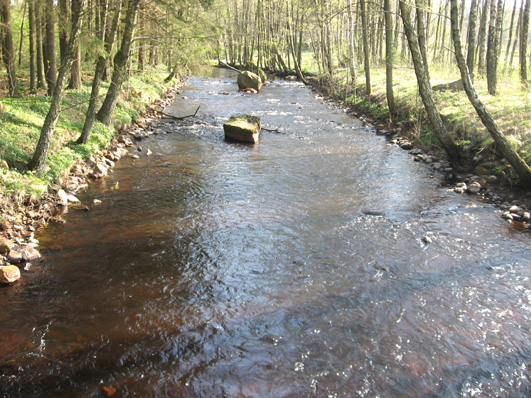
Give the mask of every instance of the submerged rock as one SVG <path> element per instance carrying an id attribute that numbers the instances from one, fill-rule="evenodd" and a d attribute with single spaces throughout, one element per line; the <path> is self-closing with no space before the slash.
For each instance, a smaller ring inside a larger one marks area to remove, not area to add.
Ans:
<path id="1" fill-rule="evenodd" d="M 20 270 L 17 266 L 13 265 L 10 265 L 6 266 L 0 267 L 0 283 L 7 284 L 11 284 L 19 280 L 20 278 Z"/>
<path id="2" fill-rule="evenodd" d="M 225 138 L 234 140 L 252 143 L 258 142 L 261 126 L 261 121 L 259 117 L 243 114 L 241 115 L 237 115 L 230 117 L 226 123 L 223 126 L 225 134 Z"/>

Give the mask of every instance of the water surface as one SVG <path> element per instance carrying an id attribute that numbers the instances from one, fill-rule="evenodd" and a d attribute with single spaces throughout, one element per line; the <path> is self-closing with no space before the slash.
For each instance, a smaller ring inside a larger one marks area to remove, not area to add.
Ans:
<path id="1" fill-rule="evenodd" d="M 341 111 L 315 98 L 315 94 L 298 82 L 273 81 L 258 95 L 237 93 L 234 75 L 219 74 L 213 78 L 195 77 L 166 112 L 187 115 L 200 106 L 197 116 L 180 122 L 164 118 L 154 126 L 159 134 L 141 142 L 140 159 L 123 158 L 108 178 L 93 185 L 79 197 L 92 209 L 88 212 L 71 210 L 64 225 L 51 225 L 40 237 L 45 261 L 23 275 L 22 283 L 0 290 L 0 392 L 7 397 L 97 397 L 104 385 L 116 388 L 120 397 L 519 397 L 530 396 L 531 238 L 511 228 L 491 205 L 448 191 L 436 174 Z M 266 128 L 256 146 L 224 142 L 221 124 L 232 114 L 244 112 L 260 116 Z M 92 205 L 92 199 L 102 199 L 102 205 Z"/>

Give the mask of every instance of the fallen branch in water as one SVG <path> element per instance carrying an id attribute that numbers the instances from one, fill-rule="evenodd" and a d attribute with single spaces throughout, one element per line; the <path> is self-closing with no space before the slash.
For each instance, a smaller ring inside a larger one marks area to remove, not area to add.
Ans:
<path id="1" fill-rule="evenodd" d="M 178 116 L 172 115 L 160 110 L 154 110 L 157 112 L 163 115 L 174 119 L 181 120 L 182 120 L 188 117 L 193 117 L 197 115 L 198 110 L 199 110 L 201 105 L 199 105 L 194 113 L 194 114 L 182 116 Z"/>
<path id="2" fill-rule="evenodd" d="M 264 130 L 270 132 L 283 133 L 280 130 L 281 126 L 280 126 L 275 129 L 270 129 L 263 127 L 262 126 L 262 130 Z"/>

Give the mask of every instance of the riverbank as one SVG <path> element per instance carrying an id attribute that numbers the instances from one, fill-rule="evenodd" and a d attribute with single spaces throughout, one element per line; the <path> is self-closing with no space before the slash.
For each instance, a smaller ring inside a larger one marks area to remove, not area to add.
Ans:
<path id="1" fill-rule="evenodd" d="M 9 265 L 16 265 L 23 269 L 31 267 L 31 262 L 40 258 L 40 253 L 35 249 L 40 245 L 34 234 L 51 222 L 64 222 L 61 216 L 70 209 L 78 211 L 88 211 L 90 206 L 98 204 L 81 204 L 74 194 L 79 191 L 85 189 L 91 180 L 102 179 L 122 156 L 138 156 L 129 153 L 128 148 L 134 145 L 135 141 L 151 133 L 147 127 L 154 119 L 166 117 L 158 111 L 171 103 L 177 90 L 185 84 L 184 80 L 174 79 L 167 83 L 160 83 L 163 79 L 164 74 L 154 74 L 152 82 L 144 81 L 141 87 L 129 86 L 128 93 L 123 95 L 112 126 L 96 126 L 88 145 L 75 145 L 73 141 L 79 134 L 82 124 L 76 123 L 84 113 L 82 107 L 73 112 L 71 108 L 66 110 L 65 118 L 70 117 L 74 119 L 60 123 L 58 128 L 61 142 L 66 146 L 52 153 L 49 167 L 43 178 L 39 179 L 32 174 L 24 171 L 23 161 L 28 158 L 31 148 L 25 147 L 13 136 L 11 145 L 24 147 L 14 156 L 2 156 L 0 171 L 0 266 Z M 20 117 L 19 109 L 27 109 L 26 105 L 3 108 L 2 121 L 5 125 L 15 114 Z M 66 101 L 72 101 L 72 97 L 79 98 L 79 93 L 73 92 Z M 29 97 L 26 102 L 35 103 L 35 98 Z M 61 164 L 57 165 L 57 158 L 61 158 Z M 41 108 L 39 113 L 45 113 L 45 108 Z M 10 140 L 4 134 L 3 141 Z M 26 113 L 26 118 L 35 116 Z M 61 146 L 56 141 L 56 148 Z M 3 155 L 7 152 L 4 148 Z"/>
<path id="2" fill-rule="evenodd" d="M 454 135 L 470 138 L 476 135 L 475 142 L 467 141 L 464 147 L 464 155 L 462 164 L 451 164 L 444 152 L 428 127 L 420 128 L 429 124 L 424 118 L 422 104 L 404 100 L 400 101 L 396 119 L 391 120 L 387 107 L 385 92 L 379 92 L 369 96 L 361 94 L 364 90 L 361 84 L 353 91 L 347 93 L 345 87 L 334 86 L 313 77 L 310 81 L 315 91 L 324 99 L 331 102 L 353 116 L 358 118 L 376 134 L 385 136 L 389 142 L 409 152 L 414 161 L 425 163 L 445 180 L 449 189 L 461 195 L 472 195 L 495 205 L 501 209 L 500 216 L 515 225 L 518 229 L 531 231 L 531 192 L 518 185 L 514 172 L 504 159 L 500 157 L 491 141 L 485 137 L 485 132 L 479 133 L 478 122 L 469 121 L 466 125 L 457 117 L 453 122 L 450 117 L 445 117 L 447 126 Z M 446 93 L 441 95 L 457 97 L 465 93 Z M 524 158 L 530 158 L 528 153 Z"/>

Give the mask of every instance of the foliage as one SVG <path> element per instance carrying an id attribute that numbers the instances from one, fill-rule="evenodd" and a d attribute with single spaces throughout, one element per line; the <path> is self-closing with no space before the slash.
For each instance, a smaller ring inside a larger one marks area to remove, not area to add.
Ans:
<path id="1" fill-rule="evenodd" d="M 13 99 L 8 98 L 3 100 L 6 109 L 0 115 L 0 158 L 6 161 L 11 169 L 1 174 L 0 193 L 7 196 L 18 195 L 26 196 L 33 195 L 39 196 L 46 190 L 47 184 L 57 180 L 76 160 L 87 158 L 97 151 L 108 146 L 115 134 L 115 127 L 96 123 L 93 129 L 88 144 L 78 145 L 73 142 L 79 135 L 82 127 L 90 90 L 89 84 L 85 84 L 80 90 L 69 90 L 63 100 L 61 114 L 52 143 L 45 173 L 39 178 L 25 169 L 39 136 L 39 131 L 49 106 L 49 98 L 44 96 L 31 96 Z M 129 82 L 129 94 L 124 93 L 113 121 L 116 125 L 132 122 L 147 106 L 165 93 L 169 86 L 162 83 L 167 72 L 163 67 L 148 70 L 142 75 L 132 77 Z"/>

